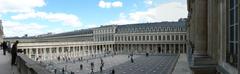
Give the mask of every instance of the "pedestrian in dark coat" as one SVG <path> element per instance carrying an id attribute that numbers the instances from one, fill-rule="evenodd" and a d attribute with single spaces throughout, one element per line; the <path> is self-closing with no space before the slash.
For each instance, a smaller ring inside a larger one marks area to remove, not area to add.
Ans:
<path id="1" fill-rule="evenodd" d="M 11 52 L 12 56 L 12 59 L 11 64 L 14 65 L 15 65 L 15 63 L 17 55 L 17 46 L 19 42 L 17 41 L 13 44 Z"/>
<path id="2" fill-rule="evenodd" d="M 3 55 L 6 55 L 7 45 L 8 44 L 4 41 L 1 45 L 2 45 L 3 51 Z"/>
<path id="3" fill-rule="evenodd" d="M 113 68 L 111 74 L 115 74 L 115 70 Z"/>

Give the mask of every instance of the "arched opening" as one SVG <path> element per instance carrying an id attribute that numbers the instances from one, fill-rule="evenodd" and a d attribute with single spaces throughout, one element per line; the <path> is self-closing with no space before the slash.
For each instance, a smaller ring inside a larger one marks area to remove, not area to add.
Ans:
<path id="1" fill-rule="evenodd" d="M 158 47 L 158 53 L 161 53 L 161 47 Z"/>

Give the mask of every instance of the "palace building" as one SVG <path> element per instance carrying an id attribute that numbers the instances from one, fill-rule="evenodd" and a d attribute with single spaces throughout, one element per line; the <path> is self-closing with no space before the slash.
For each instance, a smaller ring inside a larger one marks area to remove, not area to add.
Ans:
<path id="1" fill-rule="evenodd" d="M 68 57 L 72 58 L 76 57 L 87 56 L 95 54 L 112 53 L 130 53 L 139 54 L 148 52 L 153 54 L 157 53 L 166 54 L 172 54 L 185 53 L 187 52 L 186 47 L 186 39 L 187 41 L 185 19 L 181 19 L 176 22 L 165 22 L 143 23 L 134 24 L 116 25 L 110 25 L 93 28 L 78 30 L 70 32 L 66 32 L 57 34 L 50 34 L 41 35 L 34 37 L 13 37 L 5 38 L 4 40 L 9 42 L 13 42 L 19 39 L 20 43 L 17 48 L 23 50 L 26 55 L 34 60 L 42 61 L 49 60 L 53 60 L 59 57 Z"/>

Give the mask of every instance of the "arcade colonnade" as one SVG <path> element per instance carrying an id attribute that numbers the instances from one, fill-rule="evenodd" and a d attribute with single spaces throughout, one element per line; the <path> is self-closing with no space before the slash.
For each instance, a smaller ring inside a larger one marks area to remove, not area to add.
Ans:
<path id="1" fill-rule="evenodd" d="M 126 54 L 130 53 L 139 54 L 149 52 L 147 53 L 158 54 L 156 53 L 165 54 L 171 54 L 186 53 L 186 44 L 184 43 L 170 43 L 152 44 L 114 44 L 113 42 L 97 43 L 92 42 L 88 43 L 87 44 L 83 42 L 79 43 L 74 42 L 68 43 L 64 42 L 66 43 L 59 42 L 59 43 L 54 42 L 56 43 L 30 43 L 32 44 L 24 43 L 20 43 L 18 47 L 18 49 L 25 51 L 23 53 L 27 55 L 30 58 L 34 60 L 42 61 L 51 60 L 55 60 L 58 58 L 56 57 L 74 58 L 78 58 L 78 57 L 94 55 L 109 53 Z"/>

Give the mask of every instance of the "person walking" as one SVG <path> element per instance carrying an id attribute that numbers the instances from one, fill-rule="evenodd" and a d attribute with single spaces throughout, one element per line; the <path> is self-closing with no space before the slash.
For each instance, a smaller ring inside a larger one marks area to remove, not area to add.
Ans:
<path id="1" fill-rule="evenodd" d="M 113 68 L 111 74 L 115 74 L 115 70 Z"/>
<path id="2" fill-rule="evenodd" d="M 103 69 L 103 65 L 101 65 L 100 67 L 100 71 L 101 73 Z"/>
<path id="3" fill-rule="evenodd" d="M 57 74 L 57 69 L 54 69 L 54 73 Z"/>
<path id="4" fill-rule="evenodd" d="M 94 68 L 94 63 L 92 62 L 90 63 L 91 67 L 91 74 L 94 74 L 94 70 L 93 72 Z"/>
<path id="5" fill-rule="evenodd" d="M 100 68 L 100 72 L 102 72 L 104 64 L 104 62 L 102 58 L 100 58 L 100 64 L 101 62 Z"/>
<path id="6" fill-rule="evenodd" d="M 80 70 L 84 69 L 83 68 L 83 65 L 81 63 L 80 65 Z"/>
<path id="7" fill-rule="evenodd" d="M 4 41 L 1 45 L 3 49 L 3 55 L 6 55 L 7 45 L 8 44 Z"/>
<path id="8" fill-rule="evenodd" d="M 64 74 L 65 72 L 64 66 L 62 69 L 62 73 Z"/>
<path id="9" fill-rule="evenodd" d="M 17 46 L 19 42 L 17 41 L 13 44 L 11 52 L 12 56 L 11 64 L 14 65 L 16 65 L 15 60 L 16 62 L 17 52 Z"/>
<path id="10" fill-rule="evenodd" d="M 131 63 L 134 63 L 133 57 L 131 57 L 130 61 L 131 59 Z"/>

